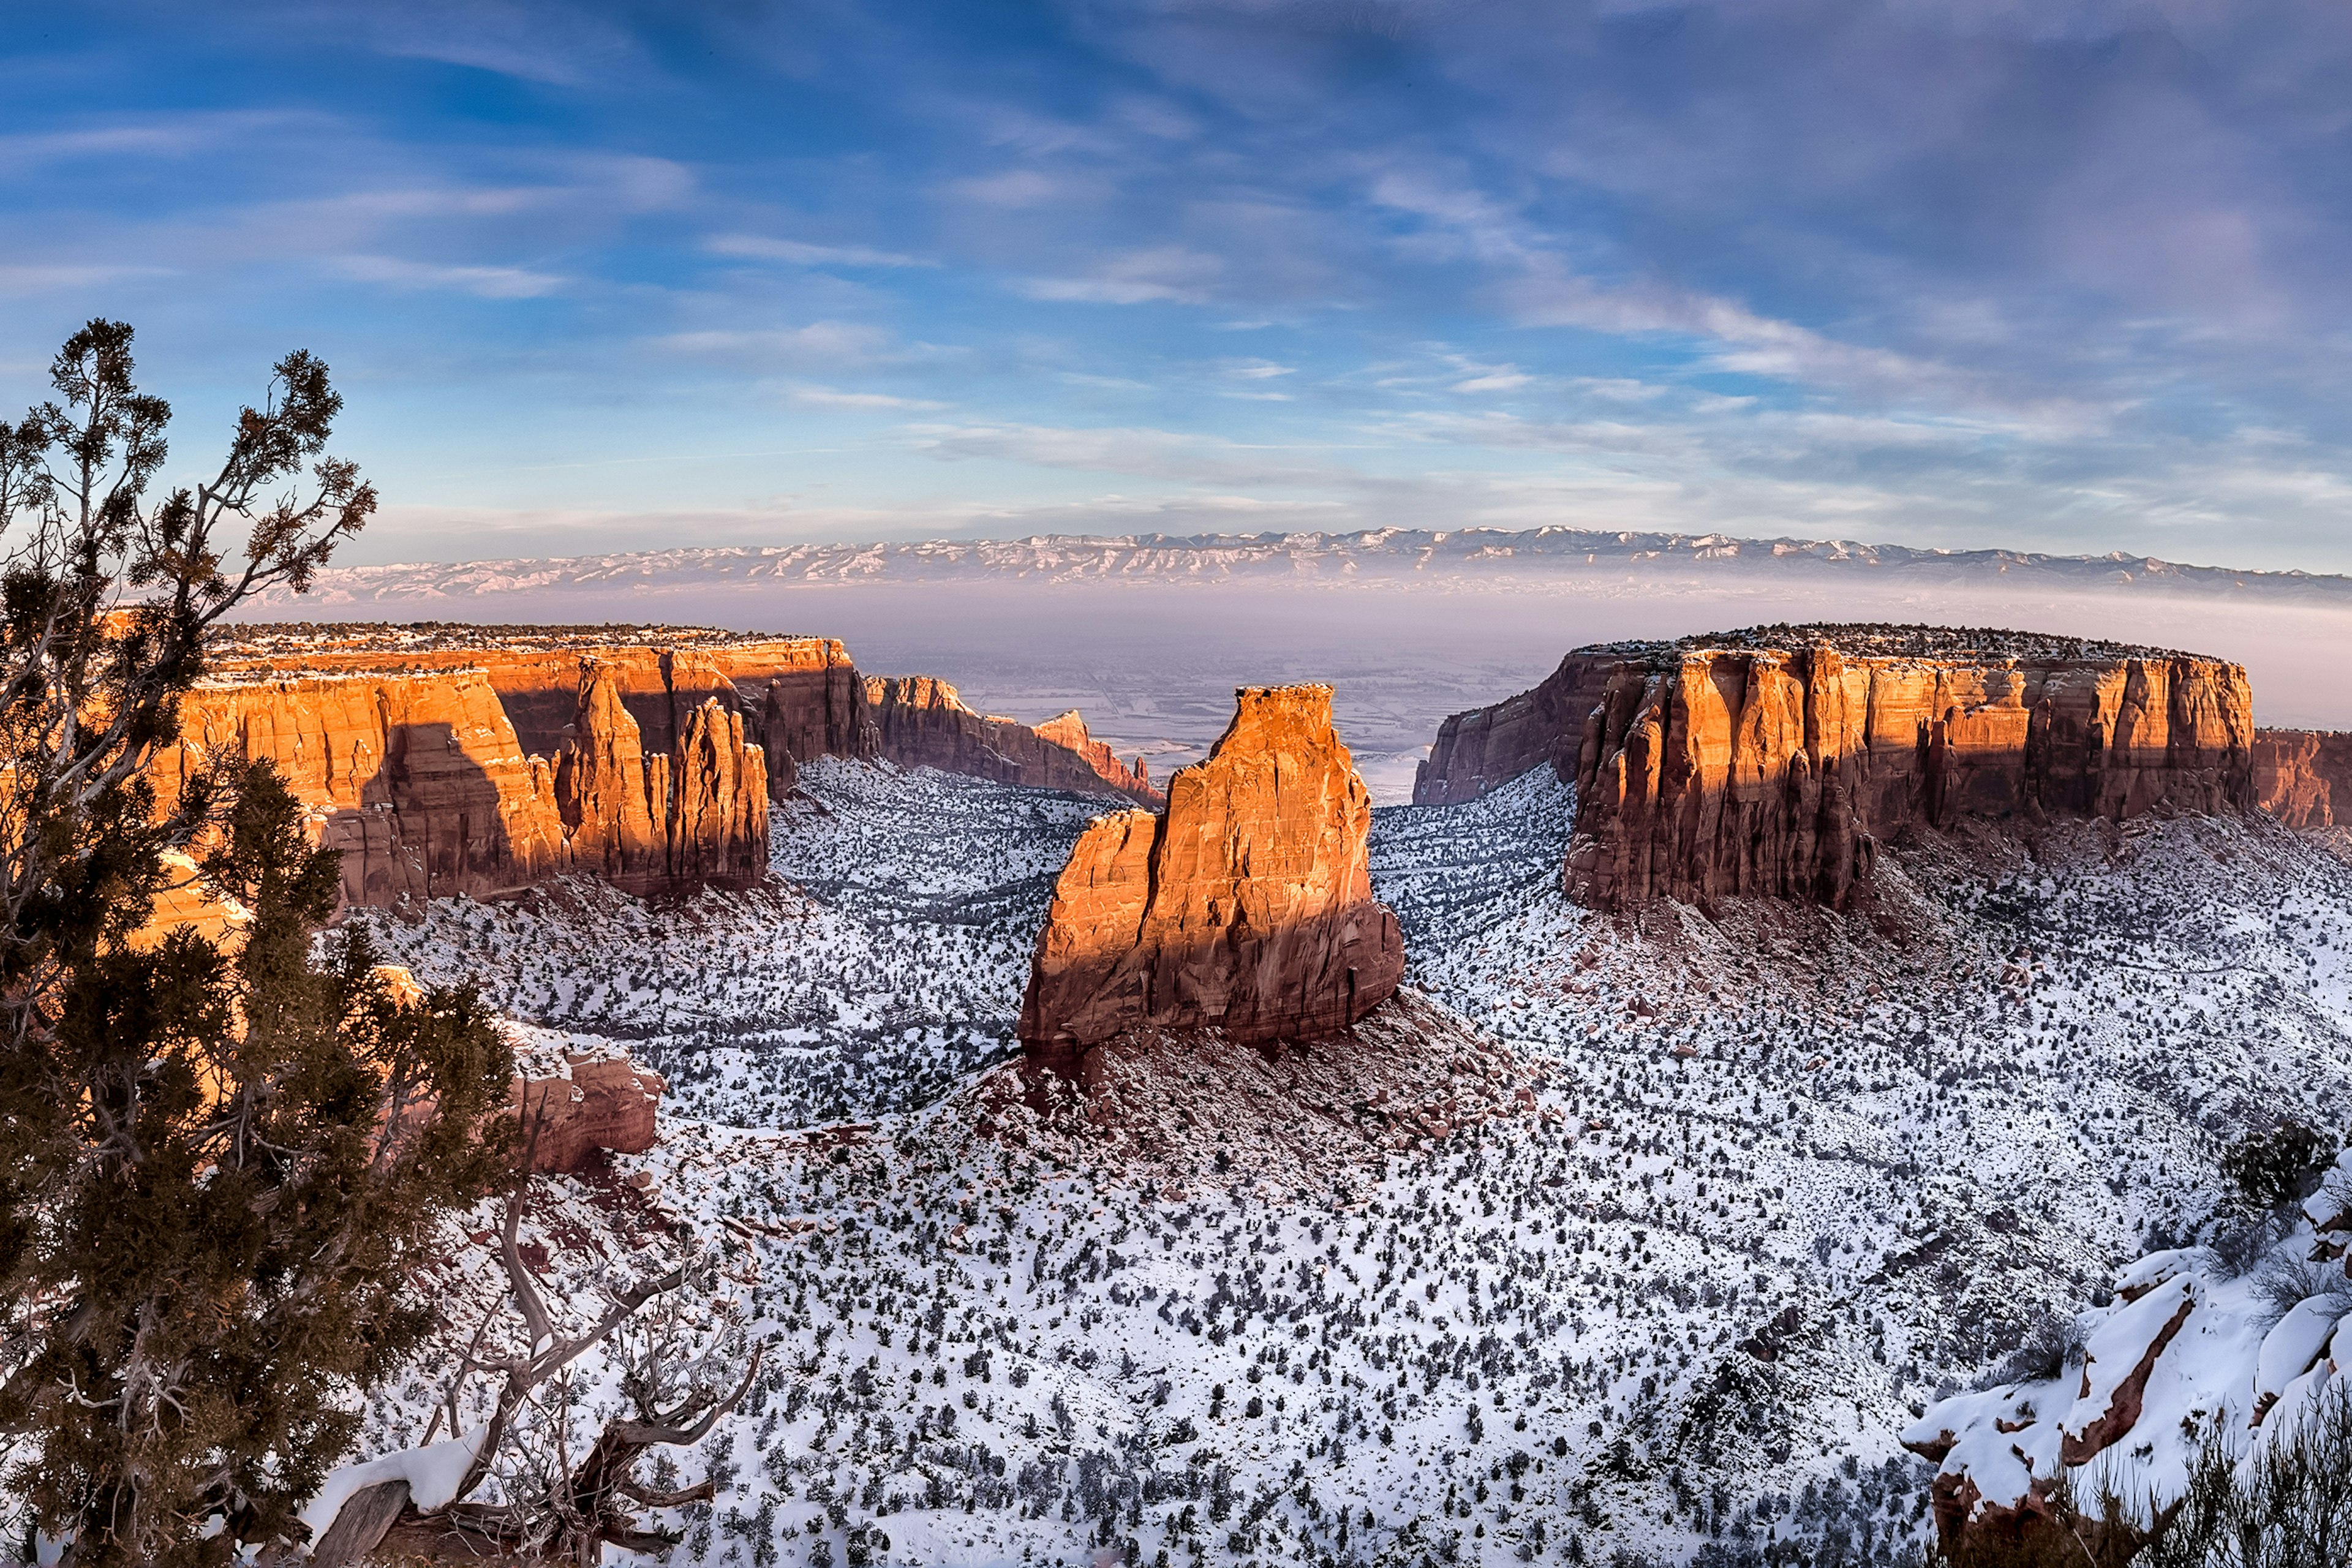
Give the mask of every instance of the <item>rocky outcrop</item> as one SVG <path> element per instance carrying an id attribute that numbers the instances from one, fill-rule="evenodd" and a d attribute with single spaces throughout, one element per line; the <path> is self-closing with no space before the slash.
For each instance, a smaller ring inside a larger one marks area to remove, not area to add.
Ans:
<path id="1" fill-rule="evenodd" d="M 838 639 L 811 638 L 754 640 L 719 650 L 714 656 L 758 717 L 757 738 L 768 755 L 772 796 L 780 803 L 796 784 L 798 764 L 823 755 L 868 761 L 880 755 L 880 735 L 867 705 L 866 684 Z"/>
<path id="2" fill-rule="evenodd" d="M 745 741 L 746 728 L 742 716 L 711 699 L 689 714 L 667 767 L 667 877 L 672 883 L 747 888 L 764 879 L 768 863 L 770 793 L 761 747 Z"/>
<path id="3" fill-rule="evenodd" d="M 1577 788 L 1577 816 L 1565 879 L 1571 893 L 1596 907 L 1617 907 L 1663 896 L 1700 904 L 1737 893 L 1776 896 L 1842 906 L 1868 874 L 1876 843 L 1904 829 L 2058 814 L 2123 820 L 2154 812 L 2238 812 L 2253 804 L 2252 696 L 2242 667 L 2196 656 L 2029 635 L 1882 626 L 1777 627 L 1668 644 L 1620 644 L 1572 654 L 1545 686 L 1503 705 L 1449 720 L 1416 786 L 1417 801 L 1466 799 L 1545 760 Z"/>
<path id="4" fill-rule="evenodd" d="M 2352 825 L 2352 732 L 2268 729 L 2256 731 L 2252 760 L 2253 789 L 2259 806 L 2287 826 L 2305 830 Z"/>
<path id="5" fill-rule="evenodd" d="M 2255 1457 L 2271 1442 L 2296 1440 L 2352 1373 L 2352 1321 L 2341 1295 L 2352 1217 L 2341 1196 L 2352 1176 L 2352 1150 L 2336 1158 L 2336 1173 L 2286 1218 L 2278 1240 L 2252 1274 L 2240 1275 L 2202 1247 L 2148 1253 L 2123 1270 L 2105 1303 L 2081 1313 L 2050 1361 L 1932 1405 L 1899 1436 L 1904 1445 L 1940 1467 L 1931 1487 L 1937 1531 L 1948 1545 L 1965 1541 L 1994 1545 L 2050 1532 L 2061 1542 L 2098 1527 L 2100 1488 L 2164 1516 L 2179 1497 L 2206 1443 L 2216 1436 Z M 2246 1279 L 2279 1280 L 2270 1290 L 2249 1290 Z M 2075 1478 L 2070 1509 L 2061 1478 Z"/>
<path id="6" fill-rule="evenodd" d="M 1096 794 L 1116 794 L 1156 804 L 1162 798 L 1150 787 L 1141 757 L 1130 767 L 1118 763 L 1107 745 L 1093 740 L 1075 710 L 1034 729 L 1011 719 L 978 714 L 964 704 L 952 686 L 931 676 L 869 679 L 866 683 L 867 702 L 878 731 L 881 756 L 902 766 L 929 766 L 1021 785 Z"/>
<path id="7" fill-rule="evenodd" d="M 1402 939 L 1393 914 L 1371 896 L 1367 844 L 1371 802 L 1332 725 L 1328 686 L 1242 689 L 1234 719 L 1207 759 L 1171 776 L 1164 814 L 1133 810 L 1097 819 L 1081 837 L 1060 878 L 1035 949 L 1018 1032 L 1033 1061 L 1074 1073 L 1087 1048 L 1134 1028 L 1219 1029 L 1242 1043 L 1311 1037 L 1346 1028 L 1391 994 L 1402 973 Z"/>
<path id="8" fill-rule="evenodd" d="M 571 855 L 547 763 L 526 755 L 496 693 L 479 671 L 459 670 L 434 674 L 289 678 L 200 687 L 183 700 L 178 743 L 157 755 L 151 774 L 163 806 L 176 799 L 186 777 L 214 753 L 272 760 L 308 809 L 323 845 L 343 851 L 343 896 L 351 903 L 390 905 L 409 898 L 455 895 L 489 897 L 515 891 L 570 868 Z"/>
<path id="9" fill-rule="evenodd" d="M 592 660 L 580 666 L 572 738 L 555 759 L 555 798 L 579 867 L 629 892 L 644 892 L 666 877 L 667 858 L 667 825 L 658 817 L 640 729 L 622 699 L 619 676 L 612 665 Z"/>
<path id="10" fill-rule="evenodd" d="M 1158 801 L 1140 763 L 1122 767 L 1072 711 L 1034 729 L 969 711 L 946 684 L 923 679 L 872 685 L 888 691 L 894 744 L 887 750 L 866 681 L 835 638 L 749 637 L 694 627 L 519 627 L 420 625 L 229 627 L 207 649 L 214 678 L 184 703 L 182 742 L 156 762 L 158 793 L 168 802 L 208 752 L 272 759 L 311 810 L 322 843 L 343 851 L 346 901 L 386 906 L 425 896 L 505 896 L 575 868 L 639 894 L 759 881 L 768 856 L 768 806 L 793 791 L 800 763 L 823 755 L 932 765 L 1010 782 Z"/>
<path id="11" fill-rule="evenodd" d="M 747 886 L 764 874 L 768 846 L 764 757 L 718 696 L 686 712 L 672 747 L 648 754 L 625 697 L 625 668 L 572 660 L 572 711 L 554 761 L 527 754 L 484 670 L 441 668 L 297 678 L 276 676 L 204 684 L 182 701 L 179 742 L 157 754 L 151 772 L 162 808 L 169 808 L 192 773 L 217 755 L 272 761 L 306 807 L 320 844 L 341 852 L 343 901 L 388 908 L 422 897 L 506 897 L 572 869 L 602 876 L 635 893 L 663 892 L 708 884 Z M 202 923 L 215 915 L 203 896 L 166 898 L 156 917 L 166 925 Z"/>
<path id="12" fill-rule="evenodd" d="M 762 752 L 745 742 L 743 720 L 714 696 L 687 715 L 675 747 L 667 753 L 643 750 L 641 733 L 622 695 L 621 673 L 601 658 L 582 661 L 572 738 L 555 760 L 553 794 L 577 863 L 625 890 L 643 894 L 699 885 L 747 887 L 764 877 L 768 850 L 768 785 Z"/>
<path id="13" fill-rule="evenodd" d="M 877 739 L 865 708 L 865 686 L 840 640 L 822 637 L 761 637 L 700 627 L 480 626 L 422 623 L 231 626 L 207 650 L 212 669 L 228 675 L 369 673 L 478 670 L 488 679 L 528 752 L 551 757 L 569 736 L 575 711 L 580 658 L 592 656 L 610 667 L 617 691 L 649 749 L 665 752 L 674 747 L 688 713 L 715 698 L 731 710 L 759 711 L 777 686 L 785 716 L 776 733 L 800 762 L 821 754 L 867 759 L 877 754 Z"/>
<path id="14" fill-rule="evenodd" d="M 1050 746 L 1065 748 L 1114 791 L 1157 804 L 1164 798 L 1150 783 L 1147 759 L 1139 753 L 1130 763 L 1120 764 L 1108 743 L 1093 738 L 1079 710 L 1072 708 L 1034 727 L 1034 735 Z"/>
<path id="15" fill-rule="evenodd" d="M 512 1096 L 531 1171 L 545 1173 L 581 1173 L 606 1152 L 638 1153 L 651 1149 L 656 1140 L 658 1105 L 665 1080 L 616 1049 L 574 1050 L 520 1055 Z"/>

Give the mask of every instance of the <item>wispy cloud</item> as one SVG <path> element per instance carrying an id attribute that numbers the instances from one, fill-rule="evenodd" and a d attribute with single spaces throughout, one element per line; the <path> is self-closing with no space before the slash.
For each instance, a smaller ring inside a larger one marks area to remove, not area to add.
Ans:
<path id="1" fill-rule="evenodd" d="M 671 333 L 655 340 L 656 346 L 672 354 L 748 363 L 784 368 L 804 365 L 863 365 L 911 357 L 916 352 L 898 342 L 887 330 L 869 324 L 837 321 L 821 321 L 796 327 L 700 330 Z"/>
<path id="2" fill-rule="evenodd" d="M 717 519 L 750 492 L 822 487 L 840 518 L 929 517 L 941 471 L 906 452 L 963 464 L 958 526 L 1029 527 L 1099 471 L 1108 507 L 1412 521 L 1604 517 L 1664 526 L 1982 537 L 2104 549 L 2154 532 L 2277 563 L 2352 566 L 2336 505 L 2352 461 L 2351 160 L 2352 10 L 2190 4 L 1748 5 L 1702 0 L 1639 26 L 1612 0 L 1384 8 L 1247 4 L 1094 8 L 1030 27 L 968 9 L 674 7 L 661 16 L 551 0 L 452 0 L 341 9 L 283 0 L 195 10 L 135 4 L 129 13 L 51 8 L 1 36 L 0 78 L 16 111 L 0 143 L 0 363 L 39 365 L 70 321 L 98 309 L 135 318 L 156 362 L 203 383 L 235 379 L 252 342 L 333 344 L 339 372 L 371 371 L 386 489 L 437 485 L 451 465 L 429 432 L 465 428 L 546 461 L 466 478 L 467 496 L 510 483 L 516 510 L 598 505 L 612 428 L 673 431 L 677 453 L 764 451 L 781 405 L 882 428 L 824 451 L 682 465 L 660 505 Z M 220 108 L 173 113 L 194 79 Z"/>
<path id="3" fill-rule="evenodd" d="M 800 384 L 788 388 L 788 395 L 793 401 L 813 405 L 855 410 L 883 411 L 939 411 L 950 405 L 936 400 L 907 397 L 877 393 L 845 391 L 820 385 Z"/>
<path id="4" fill-rule="evenodd" d="M 800 266 L 898 268 L 938 267 L 939 263 L 933 259 L 858 245 L 827 245 L 740 234 L 716 236 L 705 241 L 705 248 L 718 255 L 779 260 Z"/>
<path id="5" fill-rule="evenodd" d="M 1017 290 L 1031 299 L 1045 301 L 1131 305 L 1156 302 L 1203 305 L 1211 300 L 1213 288 L 1225 272 L 1223 259 L 1215 255 L 1183 247 L 1169 246 L 1133 250 L 1107 258 L 1089 275 L 1078 277 L 1033 278 L 1016 283 Z"/>
<path id="6" fill-rule="evenodd" d="M 1189 482 L 1287 484 L 1337 477 L 1339 472 L 1327 464 L 1303 460 L 1293 447 L 1255 446 L 1226 439 L 1150 427 L 1088 427 L 976 424 L 914 427 L 917 447 L 944 459 L 986 458 L 1047 468 L 1111 472 Z"/>
<path id="7" fill-rule="evenodd" d="M 336 258 L 335 267 L 350 278 L 395 288 L 448 289 L 494 300 L 523 300 L 553 293 L 564 288 L 567 280 L 561 276 L 521 268 L 438 264 L 383 256 L 353 256 Z"/>

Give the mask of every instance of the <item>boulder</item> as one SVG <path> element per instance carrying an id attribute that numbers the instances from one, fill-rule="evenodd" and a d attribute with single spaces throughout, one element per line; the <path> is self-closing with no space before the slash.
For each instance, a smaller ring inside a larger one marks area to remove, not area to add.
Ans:
<path id="1" fill-rule="evenodd" d="M 580 1173 L 604 1152 L 635 1153 L 650 1150 L 656 1141 L 658 1100 L 666 1087 L 664 1079 L 620 1053 L 569 1051 L 552 1063 L 538 1063 L 519 1072 L 512 1091 L 532 1170 L 543 1173 Z"/>

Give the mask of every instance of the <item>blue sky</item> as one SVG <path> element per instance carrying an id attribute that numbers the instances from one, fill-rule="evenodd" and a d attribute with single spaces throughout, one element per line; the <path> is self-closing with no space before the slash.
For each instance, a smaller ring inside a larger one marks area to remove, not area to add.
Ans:
<path id="1" fill-rule="evenodd" d="M 352 559 L 453 559 L 819 538 L 1563 524 L 2147 553 L 2233 564 L 2352 571 L 2352 7 L 2237 0 L 1528 5 L 1458 0 L 1021 5 L 236 4 L 5 7 L 0 28 L 0 393 L 31 401 L 55 343 L 91 313 L 134 321 L 147 378 L 182 410 L 176 449 L 193 468 L 270 358 L 299 344 L 328 357 L 351 401 L 339 447 L 379 479 L 387 509 Z"/>

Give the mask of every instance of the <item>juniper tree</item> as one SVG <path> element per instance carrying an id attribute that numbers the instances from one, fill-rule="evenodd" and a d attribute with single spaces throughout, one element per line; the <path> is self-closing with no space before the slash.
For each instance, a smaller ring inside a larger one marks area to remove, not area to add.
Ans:
<path id="1" fill-rule="evenodd" d="M 266 587 L 300 588 L 374 510 L 373 489 L 323 448 L 341 405 L 323 363 L 300 352 L 281 360 L 261 406 L 243 409 L 212 478 L 152 500 L 172 411 L 134 384 L 129 327 L 96 320 L 68 339 L 51 367 L 56 397 L 0 431 L 0 1439 L 11 1485 L 74 1563 L 221 1562 L 289 1528 L 292 1510 L 349 1440 L 348 1398 L 413 1341 L 418 1322 L 397 1295 L 402 1266 L 434 1215 L 483 1184 L 479 1119 L 504 1092 L 509 1065 L 478 1003 L 461 994 L 395 997 L 363 943 L 344 940 L 315 963 L 312 941 L 333 902 L 333 858 L 308 847 L 292 797 L 266 769 L 199 766 L 173 801 L 160 804 L 145 770 L 175 738 L 179 700 L 202 672 L 205 629 Z M 143 933 L 173 849 L 203 854 L 205 878 L 250 911 L 240 940 Z"/>
<path id="2" fill-rule="evenodd" d="M 66 1308 L 8 1384 L 0 1409 L 36 1451 L 18 1479 L 48 1533 L 71 1537 L 75 1562 L 226 1562 L 239 1543 L 288 1538 L 292 1516 L 355 1435 L 354 1396 L 380 1381 L 431 1325 L 402 1279 L 442 1214 L 478 1196 L 496 1176 L 499 1148 L 478 1126 L 504 1099 L 513 1064 L 484 1006 L 469 991 L 398 994 L 360 930 L 339 933 L 315 961 L 312 941 L 335 905 L 336 854 L 309 846 L 298 803 L 266 762 L 232 781 L 225 843 L 203 862 L 205 879 L 251 913 L 233 952 L 182 929 L 152 945 L 110 944 L 69 970 L 53 1012 L 47 1055 L 91 1089 L 78 1132 L 96 1152 L 54 1187 L 17 1278 L 30 1293 Z"/>

